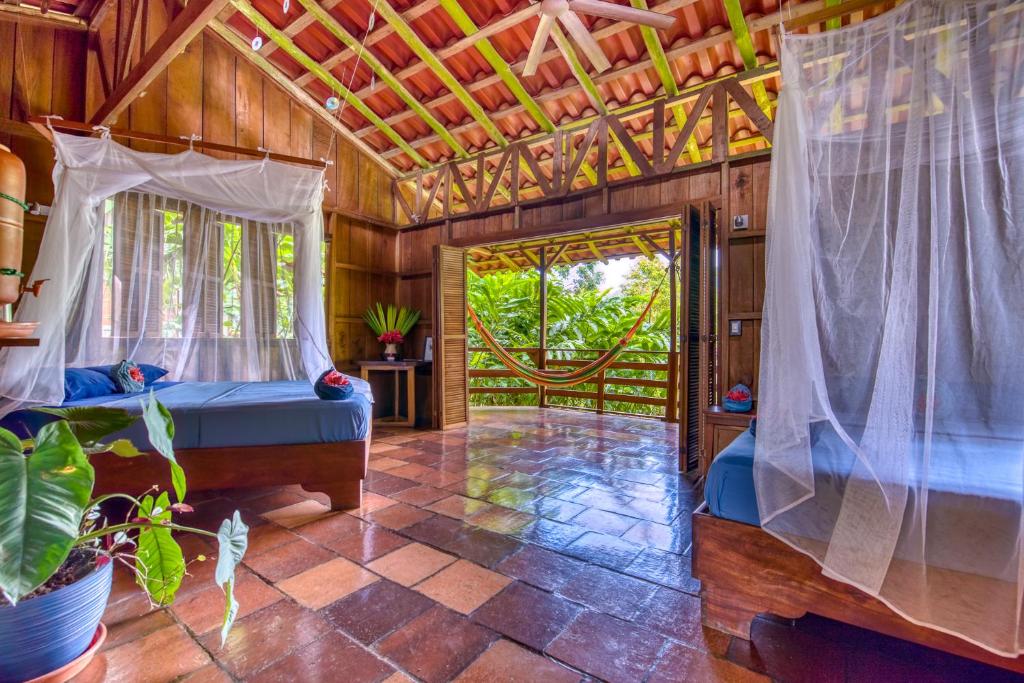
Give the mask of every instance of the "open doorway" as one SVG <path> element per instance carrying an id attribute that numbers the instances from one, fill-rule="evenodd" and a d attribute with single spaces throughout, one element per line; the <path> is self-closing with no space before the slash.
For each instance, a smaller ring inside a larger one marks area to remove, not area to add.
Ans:
<path id="1" fill-rule="evenodd" d="M 684 205 L 678 215 L 627 225 L 499 243 L 484 243 L 461 249 L 440 246 L 435 254 L 435 322 L 437 385 L 435 394 L 437 425 L 443 428 L 461 426 L 471 419 L 472 408 L 487 406 L 557 407 L 603 415 L 637 416 L 678 425 L 679 469 L 688 471 L 696 467 L 701 410 L 712 401 L 717 362 L 717 330 L 712 329 L 717 298 L 717 213 L 713 201 Z M 650 309 L 635 336 L 612 364 L 577 384 L 552 387 L 539 384 L 511 370 L 465 319 L 466 302 L 471 305 L 500 346 L 523 365 L 551 372 L 569 372 L 593 364 L 622 338 L 650 304 Z"/>

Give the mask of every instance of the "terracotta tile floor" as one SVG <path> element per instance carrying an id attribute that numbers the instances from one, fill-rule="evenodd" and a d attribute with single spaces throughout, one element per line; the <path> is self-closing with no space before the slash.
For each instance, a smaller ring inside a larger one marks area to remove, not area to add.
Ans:
<path id="1" fill-rule="evenodd" d="M 251 528 L 249 551 L 239 577 L 240 618 L 225 647 L 219 641 L 220 594 L 212 583 L 213 562 L 193 563 L 173 609 L 151 611 L 126 574 L 118 574 L 105 621 L 110 629 L 107 647 L 76 681 L 338 681 L 346 683 L 418 681 L 545 682 L 602 680 L 631 682 L 720 681 L 949 681 L 1010 679 L 1004 672 L 813 616 L 793 622 L 758 618 L 750 643 L 701 627 L 697 583 L 690 575 L 690 514 L 699 496 L 676 471 L 674 428 L 658 422 L 553 410 L 474 410 L 470 428 L 445 434 L 377 429 L 363 507 L 350 513 L 328 513 L 324 497 L 290 486 L 195 498 L 195 523 L 211 528 L 237 507 Z M 187 556 L 211 555 L 212 547 L 195 537 L 185 542 Z"/>

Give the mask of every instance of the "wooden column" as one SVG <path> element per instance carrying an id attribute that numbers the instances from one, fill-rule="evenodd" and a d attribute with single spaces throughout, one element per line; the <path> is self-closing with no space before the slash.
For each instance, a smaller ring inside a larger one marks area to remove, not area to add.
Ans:
<path id="1" fill-rule="evenodd" d="M 540 263 L 539 270 L 540 275 L 539 292 L 539 329 L 537 367 L 541 369 L 546 369 L 548 307 L 547 303 L 547 278 L 548 272 L 547 247 L 543 246 L 539 250 L 539 259 Z M 547 399 L 545 387 L 539 385 L 539 407 L 545 407 Z"/>
<path id="2" fill-rule="evenodd" d="M 678 398 L 678 382 L 679 364 L 678 341 L 678 311 L 677 298 L 678 289 L 677 284 L 679 271 L 677 258 L 678 248 L 676 241 L 676 229 L 670 225 L 668 251 L 669 262 L 668 269 L 670 308 L 670 345 L 668 361 L 668 377 L 667 398 L 665 420 L 670 423 L 675 423 L 679 421 L 677 408 Z"/>

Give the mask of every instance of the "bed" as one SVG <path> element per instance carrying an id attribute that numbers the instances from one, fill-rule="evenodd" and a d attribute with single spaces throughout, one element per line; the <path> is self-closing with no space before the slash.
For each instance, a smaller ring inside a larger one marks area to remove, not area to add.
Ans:
<path id="1" fill-rule="evenodd" d="M 356 390 L 352 397 L 341 401 L 323 401 L 316 397 L 308 381 L 242 382 L 156 382 L 140 393 L 107 395 L 66 402 L 62 406 L 107 406 L 141 414 L 141 398 L 151 390 L 170 411 L 175 421 L 175 456 L 186 471 L 191 491 L 297 484 L 308 490 L 328 494 L 333 509 L 352 509 L 361 505 L 362 482 L 366 474 L 372 419 L 372 398 L 368 384 L 356 378 L 350 378 Z M 99 454 L 92 459 L 97 472 L 96 493 L 143 490 L 154 483 L 170 486 L 166 463 L 156 457 L 124 459 L 112 454 Z M 36 431 L 49 417 L 36 411 L 17 411 L 5 417 L 2 425 L 17 432 Z M 140 450 L 152 450 L 142 420 L 110 438 L 130 438 Z"/>
<path id="2" fill-rule="evenodd" d="M 884 603 L 850 585 L 824 576 L 819 563 L 760 528 L 753 473 L 755 437 L 747 431 L 715 457 L 705 480 L 705 502 L 693 515 L 693 573 L 700 580 L 703 624 L 749 640 L 751 622 L 757 614 L 768 613 L 795 619 L 809 612 L 1024 673 L 1024 658 L 1005 658 L 952 635 L 914 624 L 895 613 Z M 978 447 L 986 449 L 995 465 L 985 486 L 965 489 L 958 479 L 965 436 L 936 438 L 929 479 L 929 524 L 964 523 L 974 528 L 977 545 L 969 550 L 974 553 L 999 553 L 1007 550 L 989 542 L 988 530 L 1003 513 L 1013 513 L 1013 496 L 1020 496 L 1019 472 L 1015 481 L 1011 464 L 1019 461 L 1010 441 L 970 439 Z M 999 577 L 984 577 L 966 572 L 963 556 L 943 547 L 929 553 L 928 562 L 936 581 L 949 582 L 949 610 L 955 613 L 957 596 L 1006 585 Z M 894 570 L 918 571 L 921 566 L 897 557 L 893 560 Z M 816 458 L 816 480 L 827 487 L 828 463 L 820 468 Z M 828 433 L 814 449 L 828 448 Z M 1006 448 L 1005 458 L 997 457 Z"/>

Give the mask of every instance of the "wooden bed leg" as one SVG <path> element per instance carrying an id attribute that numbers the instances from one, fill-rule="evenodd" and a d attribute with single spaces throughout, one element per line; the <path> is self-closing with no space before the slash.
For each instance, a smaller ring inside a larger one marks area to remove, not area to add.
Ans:
<path id="1" fill-rule="evenodd" d="M 751 623 L 758 613 L 751 610 L 735 604 L 735 602 L 725 599 L 703 590 L 701 596 L 702 623 L 706 626 L 750 641 Z"/>
<path id="2" fill-rule="evenodd" d="M 306 484 L 301 484 L 303 488 L 309 491 L 325 493 L 329 497 L 331 509 L 335 511 L 351 510 L 361 507 L 362 501 L 363 479 L 335 482 L 321 482 Z"/>

